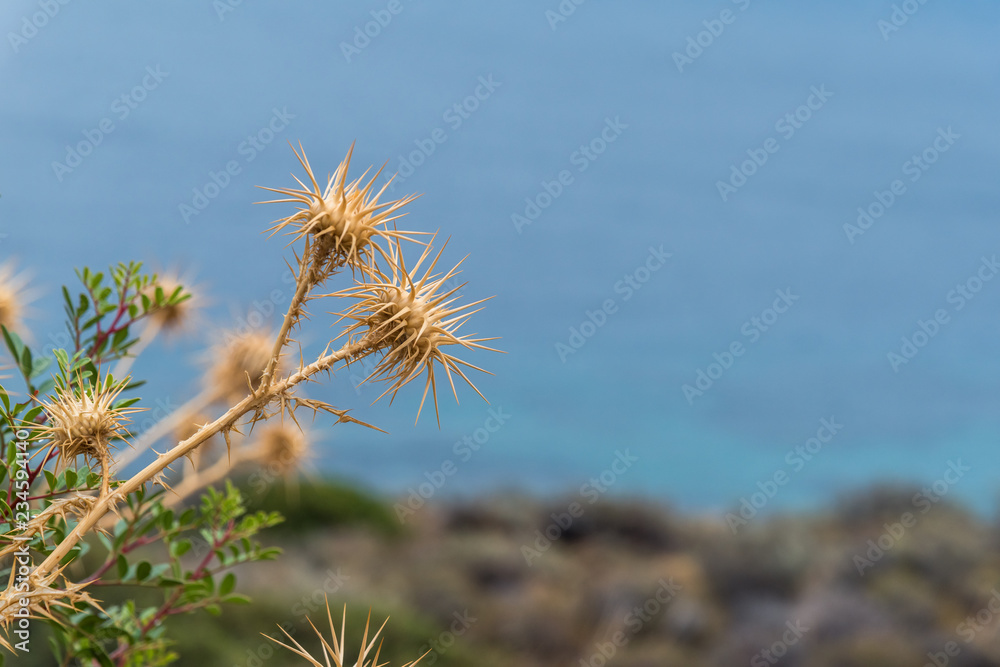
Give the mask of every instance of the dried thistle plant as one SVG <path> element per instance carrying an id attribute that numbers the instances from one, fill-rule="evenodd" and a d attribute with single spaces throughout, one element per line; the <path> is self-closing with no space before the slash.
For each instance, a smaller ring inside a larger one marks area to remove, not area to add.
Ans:
<path id="1" fill-rule="evenodd" d="M 363 267 L 372 260 L 373 250 L 380 251 L 377 240 L 413 238 L 418 233 L 397 231 L 388 227 L 389 223 L 401 216 L 396 213 L 415 198 L 411 196 L 385 203 L 378 201 L 387 188 L 388 183 L 376 192 L 373 186 L 381 173 L 381 169 L 363 184 L 367 171 L 354 181 L 348 181 L 347 174 L 354 149 L 353 144 L 347 156 L 328 179 L 326 184 L 322 189 L 303 150 L 294 152 L 306 173 L 308 185 L 296 177 L 299 188 L 263 188 L 286 197 L 261 203 L 297 203 L 301 208 L 293 215 L 278 221 L 268 230 L 272 235 L 281 230 L 293 236 L 293 240 L 310 238 L 311 262 L 316 273 L 310 280 L 317 283 L 324 272 L 331 273 L 343 267 L 354 269 Z"/>
<path id="2" fill-rule="evenodd" d="M 235 337 L 216 347 L 212 354 L 215 361 L 211 366 L 205 379 L 206 390 L 213 400 L 232 403 L 239 400 L 260 383 L 272 357 L 273 339 L 262 333 L 252 332 L 244 337 Z M 280 365 L 274 371 L 280 373 Z"/>
<path id="3" fill-rule="evenodd" d="M 20 626 L 20 619 L 26 618 L 41 619 L 59 623 L 60 612 L 75 613 L 81 604 L 100 609 L 99 603 L 83 590 L 86 584 L 73 583 L 66 580 L 62 585 L 54 586 L 54 576 L 43 579 L 33 574 L 26 578 L 26 585 L 22 586 L 15 585 L 14 570 L 12 569 L 7 588 L 0 593 L 0 628 L 7 636 L 0 635 L 0 646 L 12 652 L 16 649 L 10 638 L 12 628 L 16 623 Z"/>
<path id="4" fill-rule="evenodd" d="M 296 423 L 289 421 L 268 423 L 254 432 L 252 442 L 242 442 L 227 453 L 218 457 L 208 465 L 203 465 L 204 457 L 210 452 L 203 452 L 207 443 L 191 454 L 193 470 L 184 476 L 180 483 L 171 488 L 170 496 L 163 503 L 169 507 L 178 507 L 189 497 L 201 489 L 225 479 L 239 467 L 254 463 L 261 468 L 268 478 L 282 477 L 297 490 L 296 475 L 301 472 L 313 454 L 310 438 Z"/>
<path id="5" fill-rule="evenodd" d="M 107 495 L 111 476 L 112 449 L 116 441 L 123 440 L 129 436 L 126 425 L 130 419 L 128 415 L 141 409 L 116 405 L 116 400 L 127 385 L 127 381 L 116 383 L 110 375 L 102 379 L 98 376 L 92 385 L 85 383 L 78 376 L 76 384 L 72 384 L 61 378 L 57 383 L 52 398 L 41 403 L 48 420 L 37 428 L 39 437 L 49 443 L 49 449 L 57 452 L 56 468 L 63 468 L 75 462 L 78 457 L 99 463 L 102 471 L 102 495 Z"/>
<path id="6" fill-rule="evenodd" d="M 25 289 L 30 281 L 28 274 L 24 272 L 17 273 L 14 262 L 8 260 L 0 265 L 0 324 L 13 331 L 21 331 L 23 326 L 22 320 L 25 315 L 28 304 L 35 298 L 35 292 Z"/>
<path id="7" fill-rule="evenodd" d="M 151 309 L 138 343 L 129 351 L 129 355 L 119 360 L 111 372 L 118 377 L 125 376 L 129 371 L 135 359 L 162 334 L 177 336 L 193 328 L 197 313 L 204 300 L 199 289 L 191 285 L 190 281 L 174 272 L 166 275 L 159 276 L 139 293 L 139 300 L 144 304 L 156 303 L 161 305 Z"/>
<path id="8" fill-rule="evenodd" d="M 418 420 L 429 389 L 432 393 L 439 424 L 435 368 L 443 368 L 457 402 L 458 398 L 452 373 L 456 373 L 482 397 L 481 393 L 463 372 L 461 366 L 484 372 L 481 368 L 456 358 L 444 350 L 452 346 L 497 351 L 481 344 L 496 338 L 475 338 L 457 333 L 459 329 L 475 311 L 470 309 L 488 299 L 464 305 L 454 305 L 455 295 L 465 284 L 444 290 L 446 283 L 458 273 L 458 264 L 443 275 L 433 273 L 443 249 L 426 265 L 422 275 L 419 270 L 431 256 L 432 246 L 428 245 L 412 268 L 407 269 L 398 239 L 390 248 L 387 271 L 373 263 L 362 267 L 363 278 L 355 286 L 331 295 L 357 300 L 339 316 L 353 321 L 343 334 L 353 340 L 375 340 L 384 354 L 369 379 L 385 380 L 390 385 L 379 398 L 391 392 L 393 399 L 401 388 L 423 373 L 425 377 L 423 393 L 417 416 Z"/>
<path id="9" fill-rule="evenodd" d="M 322 664 L 319 658 L 311 654 L 283 628 L 280 628 L 285 636 L 292 644 L 290 645 L 264 634 L 264 636 L 301 657 L 314 667 L 380 667 L 388 663 L 378 663 L 383 643 L 380 635 L 388 622 L 387 618 L 380 628 L 369 636 L 371 628 L 371 615 L 369 611 L 358 652 L 358 658 L 352 663 L 346 656 L 346 605 L 344 608 L 339 636 L 333 621 L 328 599 L 326 599 L 326 609 L 329 628 L 329 639 L 316 627 L 311 618 L 306 619 L 321 642 Z M 415 667 L 428 653 L 418 658 L 400 667 Z"/>
<path id="10" fill-rule="evenodd" d="M 296 209 L 266 230 L 288 234 L 295 249 L 295 289 L 275 335 L 253 332 L 215 347 L 201 392 L 133 440 L 127 430 L 130 414 L 136 411 L 132 380 L 116 380 L 99 369 L 112 361 L 125 368 L 144 344 L 130 332 L 141 325 L 147 334 L 178 327 L 190 314 L 190 292 L 172 279 L 143 273 L 139 264 L 120 264 L 105 274 L 84 269 L 77 274 L 86 289 L 75 299 L 64 289 L 70 347 L 55 352 L 59 373 L 45 380 L 46 367 L 8 326 L 1 331 L 30 398 L 18 404 L 3 387 L 0 444 L 17 442 L 4 459 L 9 513 L 0 532 L 0 567 L 9 566 L 10 582 L 0 601 L 0 628 L 10 629 L 15 610 L 8 601 L 23 590 L 35 616 L 46 618 L 61 635 L 62 659 L 94 660 L 102 664 L 125 665 L 140 659 L 166 664 L 172 657 L 160 635 L 164 618 L 175 613 L 215 607 L 236 597 L 231 569 L 239 561 L 272 559 L 275 553 L 251 539 L 260 530 L 281 520 L 271 512 L 247 515 L 239 492 L 228 483 L 222 493 L 213 488 L 242 463 L 264 464 L 284 475 L 294 475 L 313 453 L 300 425 L 299 410 L 330 415 L 334 424 L 365 424 L 350 416 L 348 409 L 302 395 L 300 385 L 369 357 L 377 359 L 371 379 L 385 381 L 392 400 L 411 381 L 424 377 L 417 420 L 430 391 L 438 418 L 437 382 L 443 370 L 457 402 L 456 374 L 482 396 L 466 373 L 480 368 L 453 355 L 456 350 L 493 350 L 482 343 L 492 340 L 459 331 L 483 301 L 460 305 L 456 287 L 447 287 L 460 268 L 435 271 L 443 252 L 420 240 L 424 232 L 399 231 L 394 225 L 413 196 L 382 202 L 387 187 L 375 187 L 381 170 L 352 179 L 348 174 L 353 148 L 321 186 L 302 148 L 294 152 L 305 173 L 292 188 L 266 188 L 282 196 L 270 203 L 293 204 Z M 347 305 L 321 308 L 336 315 L 330 323 L 344 327 L 315 357 L 289 353 L 297 331 L 316 299 Z M 153 583 L 165 592 L 162 606 L 141 610 L 129 605 L 104 608 L 85 591 L 92 584 L 121 585 L 134 580 Z M 193 531 L 209 536 L 208 555 L 193 569 L 180 568 L 179 561 L 192 545 L 185 535 Z M 107 558 L 96 570 L 82 572 L 79 557 L 86 538 L 100 538 Z M 132 549 L 159 542 L 166 548 L 166 563 L 128 565 Z M 377 665 L 376 631 L 369 643 L 367 627 L 357 666 Z M 329 644 L 324 638 L 324 660 L 343 667 L 344 649 L 334 632 Z M 152 448 L 155 452 L 141 469 L 125 477 L 116 476 Z M 184 498 L 203 490 L 200 509 L 179 512 Z M 207 456 L 206 447 L 218 437 L 227 444 L 224 452 Z M 25 577 L 16 561 L 24 549 L 33 556 Z M 0 313 L 3 317 L 4 300 L 9 273 L 0 272 Z M 342 273 L 352 284 L 330 290 L 325 285 Z M 420 250 L 416 261 L 407 265 L 403 252 L 411 244 Z M 31 499 L 40 503 L 39 512 L 18 518 Z M 202 586 L 215 578 L 224 578 L 220 586 Z M 192 465 L 174 466 L 187 457 Z"/>
<path id="11" fill-rule="evenodd" d="M 162 307 L 156 309 L 151 313 L 149 326 L 154 327 L 157 333 L 161 330 L 170 333 L 177 332 L 190 324 L 194 314 L 200 306 L 201 298 L 198 291 L 186 280 L 175 273 L 159 276 L 157 281 L 146 288 L 142 294 L 146 299 L 154 300 L 158 298 L 165 300 L 165 295 L 175 295 L 186 294 L 187 298 L 168 303 Z M 143 332 L 144 340 L 151 339 L 155 334 L 151 332 Z"/>
<path id="12" fill-rule="evenodd" d="M 299 469 L 311 454 L 310 442 L 304 433 L 295 425 L 287 423 L 268 424 L 257 434 L 258 446 L 261 451 L 261 460 L 263 464 L 274 470 L 279 474 L 285 476 Z"/>

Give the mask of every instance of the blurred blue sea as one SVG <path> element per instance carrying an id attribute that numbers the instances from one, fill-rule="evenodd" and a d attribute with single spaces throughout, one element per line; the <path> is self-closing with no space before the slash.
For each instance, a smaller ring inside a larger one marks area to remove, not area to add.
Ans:
<path id="1" fill-rule="evenodd" d="M 370 405 L 382 389 L 354 386 L 360 367 L 308 389 L 392 433 L 315 423 L 324 468 L 404 496 L 451 460 L 458 469 L 434 495 L 468 495 L 506 488 L 569 494 L 610 467 L 620 449 L 639 459 L 609 486 L 614 494 L 646 494 L 701 513 L 731 509 L 782 470 L 788 476 L 766 509 L 815 508 L 877 479 L 933 483 L 957 460 L 970 469 L 948 492 L 984 512 L 994 510 L 1000 481 L 1000 280 L 986 279 L 1000 250 L 998 211 L 1000 10 L 994 2 L 926 3 L 897 26 L 892 2 L 789 5 L 748 1 L 587 3 L 563 17 L 558 1 L 439 4 L 418 0 L 353 3 L 63 3 L 11 0 L 0 7 L 0 254 L 31 270 L 42 293 L 28 322 L 37 345 L 51 345 L 60 323 L 59 285 L 73 282 L 72 266 L 135 259 L 192 272 L 213 301 L 190 340 L 153 346 L 134 369 L 152 378 L 147 397 L 177 406 L 198 389 L 199 349 L 216 333 L 287 288 L 284 241 L 260 233 L 288 209 L 251 204 L 268 196 L 254 185 L 288 186 L 300 171 L 288 143 L 301 142 L 318 172 L 332 171 L 354 140 L 356 174 L 373 163 L 407 175 L 393 193 L 423 192 L 400 225 L 452 237 L 444 257 L 464 263 L 467 300 L 496 295 L 469 330 L 500 337 L 504 356 L 475 352 L 467 359 L 496 373 L 474 378 L 505 423 L 485 438 L 490 408 L 468 389 L 442 401 L 440 431 L 428 411 L 413 425 L 421 390 L 414 385 L 393 404 Z M 336 331 L 318 303 L 301 342 L 315 354 Z M 807 461 L 800 452 L 823 419 L 843 426 Z M 773 312 L 778 290 L 795 297 Z M 859 206 L 874 212 L 870 221 L 858 226 Z M 671 255 L 659 266 L 650 250 Z M 83 141 L 87 155 L 67 155 Z"/>

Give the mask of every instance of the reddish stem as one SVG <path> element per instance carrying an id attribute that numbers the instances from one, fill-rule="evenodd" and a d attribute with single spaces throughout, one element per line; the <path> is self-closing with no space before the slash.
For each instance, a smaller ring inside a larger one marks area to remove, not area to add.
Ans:
<path id="1" fill-rule="evenodd" d="M 120 555 L 125 555 L 138 548 L 158 541 L 163 538 L 160 534 L 155 536 L 140 537 L 130 544 L 123 545 L 120 551 Z M 102 566 L 92 574 L 79 583 L 86 584 L 94 582 L 99 579 L 117 562 L 117 558 L 112 558 L 115 553 L 111 552 L 108 558 Z"/>
<path id="2" fill-rule="evenodd" d="M 230 520 L 227 525 L 226 530 L 221 538 L 214 539 L 211 547 L 196 569 L 192 573 L 190 580 L 199 580 L 205 576 L 209 564 L 215 555 L 214 551 L 226 542 L 231 535 L 234 527 L 234 521 Z M 152 618 L 140 627 L 140 638 L 144 637 L 147 632 L 171 613 L 174 605 L 183 593 L 183 587 L 178 587 L 168 600 L 160 607 Z M 122 644 L 109 656 L 116 661 L 118 665 L 124 665 L 127 657 L 125 651 L 128 644 Z M 178 609 L 176 613 L 188 610 L 189 605 Z"/>
<path id="3" fill-rule="evenodd" d="M 119 293 L 119 302 L 115 316 L 107 330 L 101 333 L 100 321 L 97 322 L 97 332 L 92 352 L 96 352 L 109 336 L 115 333 L 122 316 L 127 312 L 129 299 L 127 297 L 132 273 L 129 269 L 122 279 L 122 289 Z M 95 300 L 94 305 L 96 311 L 97 307 L 97 303 Z"/>

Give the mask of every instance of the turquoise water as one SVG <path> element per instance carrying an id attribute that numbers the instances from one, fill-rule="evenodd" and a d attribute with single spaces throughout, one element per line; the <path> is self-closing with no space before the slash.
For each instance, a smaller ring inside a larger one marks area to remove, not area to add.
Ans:
<path id="1" fill-rule="evenodd" d="M 190 342 L 154 347 L 135 369 L 158 377 L 149 396 L 178 404 L 197 388 L 194 349 L 276 289 L 285 290 L 281 242 L 259 234 L 282 210 L 250 204 L 265 197 L 254 185 L 288 185 L 296 161 L 286 143 L 302 141 L 318 171 L 331 171 L 355 139 L 357 166 L 384 162 L 408 175 L 396 192 L 424 192 L 402 224 L 452 237 L 445 258 L 454 262 L 466 255 L 467 298 L 497 295 L 471 329 L 500 337 L 505 356 L 474 353 L 468 359 L 495 372 L 476 384 L 511 417 L 474 452 L 455 446 L 487 423 L 487 406 L 467 389 L 459 406 L 443 401 L 441 430 L 428 418 L 412 426 L 420 391 L 401 394 L 395 406 L 368 406 L 382 390 L 355 387 L 346 373 L 311 391 L 393 432 L 391 436 L 316 423 L 325 468 L 405 496 L 452 459 L 457 469 L 433 496 L 520 487 L 547 494 L 576 493 L 627 448 L 639 460 L 608 485 L 609 494 L 649 494 L 692 510 L 717 513 L 737 505 L 782 470 L 790 475 L 764 510 L 817 507 L 877 479 L 932 483 L 958 458 L 972 467 L 948 492 L 981 510 L 992 511 L 1000 472 L 994 454 L 1000 427 L 1000 281 L 984 282 L 972 298 L 954 296 L 958 285 L 974 288 L 983 260 L 999 252 L 996 7 L 987 3 L 925 4 L 896 31 L 882 33 L 892 4 L 791 7 L 753 3 L 586 3 L 553 29 L 545 12 L 559 3 L 444 6 L 412 0 L 357 52 L 344 48 L 387 3 L 345 7 L 242 4 L 220 14 L 212 3 L 64 5 L 28 38 L 11 40 L 40 9 L 32 2 L 8 2 L 3 9 L 0 193 L 0 252 L 33 269 L 42 292 L 29 323 L 42 346 L 59 326 L 58 288 L 84 249 L 92 266 L 134 257 L 193 270 L 214 299 Z M 785 457 L 831 417 L 844 427 L 797 472 Z M 943 309 L 946 319 L 909 362 L 895 370 L 888 359 Z M 679 72 L 674 55 L 710 28 L 726 8 L 732 21 Z M 332 333 L 319 307 L 303 341 L 316 352 Z M 875 204 L 888 206 L 865 230 L 844 229 Z M 71 168 L 71 150 L 99 135 L 100 141 Z M 774 307 L 779 289 L 796 297 Z M 699 371 L 717 376 L 699 390 Z M 650 262 L 650 247 L 672 256 Z"/>

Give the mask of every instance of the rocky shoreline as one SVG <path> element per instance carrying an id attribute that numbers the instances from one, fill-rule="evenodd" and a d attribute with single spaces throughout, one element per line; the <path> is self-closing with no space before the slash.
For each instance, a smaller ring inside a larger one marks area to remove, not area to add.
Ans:
<path id="1" fill-rule="evenodd" d="M 315 530 L 295 530 L 279 539 L 287 551 L 275 565 L 285 576 L 277 578 L 267 564 L 246 574 L 251 594 L 267 598 L 301 591 L 296 622 L 321 613 L 324 592 L 337 604 L 370 605 L 424 621 L 435 631 L 410 650 L 434 650 L 425 663 L 490 665 L 626 667 L 780 665 L 794 667 L 1000 666 L 1000 563 L 997 527 L 945 501 L 916 510 L 913 488 L 876 488 L 845 501 L 825 514 L 755 518 L 736 527 L 722 519 L 686 518 L 651 502 L 603 499 L 576 517 L 570 502 L 543 502 L 513 495 L 471 501 L 429 504 L 400 524 L 387 501 L 382 518 Z"/>

